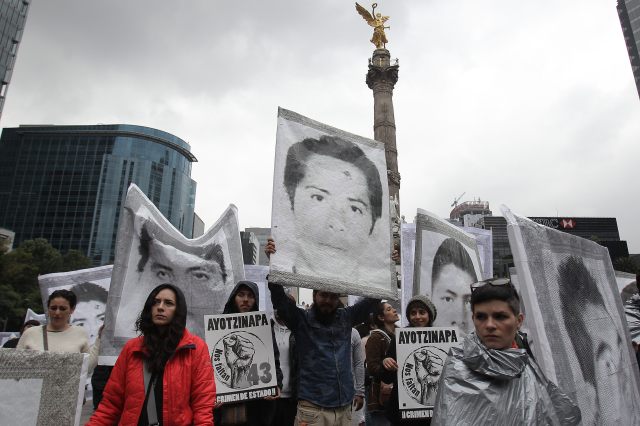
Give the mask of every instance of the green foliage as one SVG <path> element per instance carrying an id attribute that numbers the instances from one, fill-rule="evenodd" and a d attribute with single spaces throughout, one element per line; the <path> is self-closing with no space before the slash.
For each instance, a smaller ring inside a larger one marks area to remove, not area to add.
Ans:
<path id="1" fill-rule="evenodd" d="M 80 252 L 76 250 L 71 250 L 64 255 L 50 245 L 46 239 L 39 239 L 25 241 L 16 249 L 7 253 L 0 252 L 0 323 L 8 330 L 18 330 L 21 326 L 28 307 L 38 313 L 44 312 L 38 282 L 38 275 L 82 269 L 92 266 L 90 260 Z"/>

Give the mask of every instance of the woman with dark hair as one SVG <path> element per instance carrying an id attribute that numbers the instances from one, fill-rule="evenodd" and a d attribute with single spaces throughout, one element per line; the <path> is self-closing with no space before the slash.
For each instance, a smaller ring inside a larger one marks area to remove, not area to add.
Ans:
<path id="1" fill-rule="evenodd" d="M 186 330 L 187 307 L 184 295 L 180 289 L 170 284 L 162 284 L 151 292 L 136 323 L 136 330 L 142 335 L 127 342 L 118 358 L 104 392 L 103 400 L 87 425 L 112 425 L 116 424 L 137 425 L 165 424 L 178 425 L 212 425 L 215 390 L 213 371 L 208 347 L 204 341 Z"/>
<path id="2" fill-rule="evenodd" d="M 89 372 L 93 371 L 97 363 L 100 342 L 98 338 L 93 346 L 90 346 L 87 333 L 83 327 L 70 324 L 70 318 L 76 308 L 77 298 L 73 292 L 68 290 L 57 290 L 52 292 L 47 301 L 47 313 L 48 321 L 46 325 L 36 326 L 26 329 L 17 344 L 17 349 L 29 349 L 62 353 L 89 353 Z"/>
<path id="3" fill-rule="evenodd" d="M 402 420 L 400 414 L 397 375 L 398 366 L 397 361 L 396 339 L 392 339 L 383 362 L 384 370 L 381 375 L 382 382 L 386 383 L 393 384 L 393 388 L 392 393 L 385 407 L 385 413 L 392 425 L 400 424 L 405 425 L 423 424 L 430 424 L 430 419 Z M 437 316 L 437 310 L 435 306 L 428 297 L 421 295 L 416 295 L 410 299 L 405 310 L 406 316 L 409 323 L 409 327 L 431 327 Z"/>
<path id="4" fill-rule="evenodd" d="M 374 312 L 373 319 L 378 328 L 372 331 L 365 347 L 366 357 L 367 372 L 372 378 L 372 389 L 367 408 L 373 425 L 388 425 L 389 423 L 385 416 L 383 409 L 386 401 L 389 397 L 391 392 L 391 386 L 382 383 L 381 381 L 384 371 L 383 362 L 390 344 L 395 339 L 394 335 L 396 327 L 396 323 L 399 319 L 396 309 L 390 304 L 385 302 L 380 302 L 377 306 Z"/>

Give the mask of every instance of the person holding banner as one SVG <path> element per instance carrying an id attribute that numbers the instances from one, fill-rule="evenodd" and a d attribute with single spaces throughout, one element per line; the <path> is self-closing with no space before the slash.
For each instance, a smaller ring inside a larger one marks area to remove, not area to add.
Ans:
<path id="1" fill-rule="evenodd" d="M 269 282 L 272 304 L 280 317 L 295 336 L 299 362 L 298 403 L 295 425 L 313 424 L 317 426 L 351 426 L 352 404 L 361 404 L 361 398 L 356 399 L 352 373 L 351 346 L 351 328 L 357 324 L 364 322 L 380 300 L 366 298 L 347 308 L 339 308 L 340 299 L 338 294 L 326 291 L 313 290 L 313 304 L 309 310 L 304 310 L 297 307 L 295 302 L 289 299 L 281 285 Z M 264 251 L 269 256 L 276 251 L 275 241 L 270 237 Z"/>
<path id="2" fill-rule="evenodd" d="M 187 307 L 184 295 L 180 289 L 170 284 L 161 284 L 151 291 L 136 323 L 136 329 L 142 335 L 127 342 L 117 360 L 104 392 L 102 401 L 87 424 L 91 426 L 120 424 L 133 425 L 169 424 L 174 425 L 212 425 L 215 396 L 214 374 L 207 345 L 203 340 L 186 330 Z"/>
<path id="3" fill-rule="evenodd" d="M 275 414 L 275 399 L 279 397 L 279 393 L 278 396 L 237 403 L 216 403 L 217 410 L 215 416 L 215 424 L 221 426 L 239 426 L 243 425 L 254 426 L 269 426 Z M 243 313 L 259 311 L 259 289 L 256 283 L 249 281 L 239 281 L 232 291 L 224 307 L 223 314 Z M 280 367 L 278 346 L 272 333 L 278 392 L 282 389 L 283 374 Z"/>
<path id="4" fill-rule="evenodd" d="M 581 422 L 581 413 L 577 405 L 553 383 L 546 378 L 534 359 L 530 357 L 526 350 L 517 348 L 516 334 L 524 319 L 520 309 L 519 295 L 509 279 L 498 278 L 478 282 L 471 285 L 471 306 L 475 331 L 466 336 L 461 347 L 452 347 L 443 369 L 435 402 L 432 425 L 487 424 L 512 425 L 575 425 Z"/>
<path id="5" fill-rule="evenodd" d="M 47 298 L 48 324 L 28 328 L 21 337 L 17 345 L 17 349 L 28 349 L 49 351 L 63 353 L 89 353 L 89 373 L 91 373 L 97 364 L 100 341 L 99 336 L 91 347 L 87 333 L 83 327 L 72 325 L 70 319 L 77 305 L 77 297 L 71 290 L 56 290 Z"/>
<path id="6" fill-rule="evenodd" d="M 388 402 L 385 405 L 385 413 L 389 421 L 394 425 L 398 424 L 407 425 L 430 424 L 430 419 L 422 419 L 414 420 L 408 419 L 402 420 L 399 411 L 399 402 L 397 372 L 398 368 L 396 346 L 396 341 L 394 337 L 382 362 L 384 369 L 380 375 L 382 382 L 393 384 L 393 390 Z M 406 316 L 409 323 L 409 327 L 431 327 L 437 316 L 437 309 L 430 299 L 423 295 L 416 295 L 410 299 L 405 310 Z"/>

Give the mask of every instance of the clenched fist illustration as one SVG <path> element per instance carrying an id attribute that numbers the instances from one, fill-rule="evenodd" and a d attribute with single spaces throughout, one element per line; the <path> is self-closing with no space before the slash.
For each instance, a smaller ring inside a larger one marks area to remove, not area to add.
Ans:
<path id="1" fill-rule="evenodd" d="M 416 373 L 416 377 L 421 386 L 420 404 L 426 405 L 432 394 L 436 390 L 440 373 L 434 366 L 432 359 L 427 349 L 424 348 L 414 353 L 415 365 Z"/>
<path id="2" fill-rule="evenodd" d="M 249 383 L 247 377 L 252 364 L 255 351 L 253 343 L 249 340 L 238 335 L 233 334 L 223 339 L 224 348 L 226 363 L 230 370 L 231 376 L 230 386 L 237 389 L 249 387 Z"/>

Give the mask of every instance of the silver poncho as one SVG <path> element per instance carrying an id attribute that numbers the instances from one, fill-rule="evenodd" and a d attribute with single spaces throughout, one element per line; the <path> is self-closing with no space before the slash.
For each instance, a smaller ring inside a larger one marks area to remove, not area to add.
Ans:
<path id="1" fill-rule="evenodd" d="M 484 424 L 507 425 L 574 425 L 579 423 L 581 418 L 580 411 L 576 404 L 553 383 L 546 378 L 533 359 L 529 357 L 525 350 L 519 349 L 493 350 L 484 346 L 473 331 L 465 339 L 462 348 L 452 348 L 443 368 L 435 404 L 432 425 L 461 425 Z"/>
<path id="2" fill-rule="evenodd" d="M 625 314 L 631 337 L 632 341 L 640 343 L 640 295 L 636 294 L 626 301 L 624 305 Z"/>

